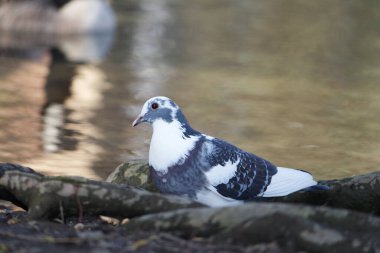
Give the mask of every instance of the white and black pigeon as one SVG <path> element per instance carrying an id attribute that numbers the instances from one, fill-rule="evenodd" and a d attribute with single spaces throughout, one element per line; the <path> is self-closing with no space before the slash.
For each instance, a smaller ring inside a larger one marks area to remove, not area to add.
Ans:
<path id="1" fill-rule="evenodd" d="M 157 96 L 146 101 L 139 115 L 132 125 L 133 127 L 144 122 L 150 123 L 153 127 L 153 133 L 150 145 L 149 155 L 150 177 L 161 192 L 189 197 L 197 201 L 210 206 L 222 206 L 238 204 L 248 200 L 253 200 L 259 197 L 273 197 L 284 196 L 303 189 L 315 186 L 316 182 L 310 174 L 304 171 L 276 166 L 270 162 L 220 139 L 203 134 L 191 128 L 185 117 L 176 103 L 167 97 Z"/>

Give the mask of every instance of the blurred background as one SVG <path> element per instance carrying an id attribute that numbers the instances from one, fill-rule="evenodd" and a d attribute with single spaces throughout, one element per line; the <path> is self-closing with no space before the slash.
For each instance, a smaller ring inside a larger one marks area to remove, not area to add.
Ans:
<path id="1" fill-rule="evenodd" d="M 49 175 L 79 175 L 96 179 L 105 178 L 118 164 L 129 159 L 147 158 L 151 130 L 148 125 L 132 129 L 131 124 L 147 98 L 162 95 L 170 97 L 178 103 L 194 128 L 205 133 L 224 139 L 265 158 L 280 166 L 300 168 L 310 171 L 319 179 L 330 179 L 378 170 L 380 161 L 380 1 L 322 0 L 318 1 L 286 0 L 195 0 L 191 1 L 165 0 L 0 0 L 0 162 L 20 163 Z"/>

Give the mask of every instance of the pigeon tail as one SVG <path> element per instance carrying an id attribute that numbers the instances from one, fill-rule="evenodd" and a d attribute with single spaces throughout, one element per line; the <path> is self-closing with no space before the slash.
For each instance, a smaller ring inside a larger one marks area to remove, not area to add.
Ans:
<path id="1" fill-rule="evenodd" d="M 268 186 L 266 190 L 261 197 L 276 197 L 285 196 L 291 193 L 308 188 L 312 187 L 317 185 L 317 182 L 313 179 L 312 175 L 304 171 L 300 170 L 280 167 L 277 167 L 278 172 L 272 176 L 271 182 Z"/>

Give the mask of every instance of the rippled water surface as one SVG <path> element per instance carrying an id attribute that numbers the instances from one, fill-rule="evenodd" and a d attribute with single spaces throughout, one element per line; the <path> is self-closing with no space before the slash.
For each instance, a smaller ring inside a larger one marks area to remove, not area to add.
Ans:
<path id="1" fill-rule="evenodd" d="M 264 157 L 278 165 L 306 169 L 320 178 L 335 178 L 378 170 L 380 161 L 380 31 L 378 27 L 380 20 L 380 4 L 374 1 L 260 1 L 204 0 L 188 1 L 142 0 L 132 4 L 114 0 L 113 5 L 119 21 L 111 49 L 103 60 L 79 60 L 66 51 L 72 44 L 24 49 L 19 46 L 2 46 L 0 53 L 0 160 L 4 162 L 18 162 L 52 175 L 73 174 L 102 179 L 118 164 L 128 159 L 147 157 L 151 129 L 147 126 L 131 128 L 131 123 L 148 97 L 159 95 L 169 96 L 178 103 L 194 128 L 206 133 L 229 141 L 242 148 Z M 92 47 L 86 47 L 88 52 L 93 52 Z"/>

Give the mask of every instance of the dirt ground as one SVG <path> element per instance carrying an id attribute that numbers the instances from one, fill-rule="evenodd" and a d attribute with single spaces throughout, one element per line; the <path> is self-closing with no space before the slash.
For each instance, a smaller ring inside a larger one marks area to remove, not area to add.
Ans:
<path id="1" fill-rule="evenodd" d="M 85 253 L 94 252 L 98 253 L 103 252 L 187 252 L 275 252 L 281 252 L 275 244 L 256 245 L 252 247 L 244 248 L 244 247 L 225 244 L 214 245 L 201 238 L 189 238 L 185 239 L 173 234 L 164 233 L 140 232 L 131 234 L 121 224 L 113 224 L 109 221 L 95 217 L 84 217 L 80 222 L 77 217 L 66 220 L 64 225 L 59 221 L 28 221 L 26 218 L 26 212 L 14 206 L 8 202 L 0 201 L 0 253 L 15 252 L 25 253 L 46 252 L 64 253 L 71 252 L 81 252 Z"/>

